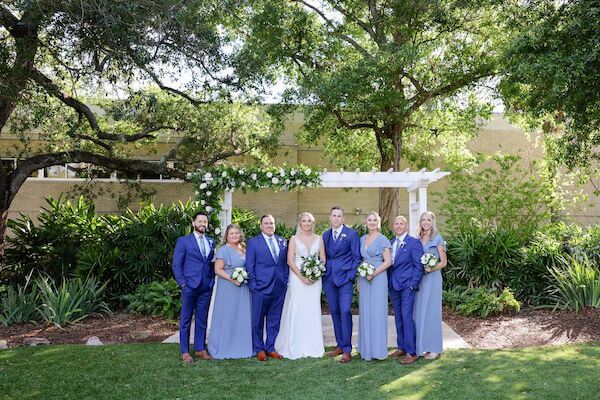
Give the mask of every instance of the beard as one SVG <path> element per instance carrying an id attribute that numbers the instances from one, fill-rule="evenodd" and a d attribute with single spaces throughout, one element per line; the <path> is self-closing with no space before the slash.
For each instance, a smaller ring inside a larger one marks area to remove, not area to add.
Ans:
<path id="1" fill-rule="evenodd" d="M 206 231 L 207 230 L 205 226 L 194 226 L 194 228 L 196 232 L 204 234 Z"/>

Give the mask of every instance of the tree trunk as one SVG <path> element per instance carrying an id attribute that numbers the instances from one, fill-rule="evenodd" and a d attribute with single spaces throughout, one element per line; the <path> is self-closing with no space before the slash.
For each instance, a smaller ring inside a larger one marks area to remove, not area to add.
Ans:
<path id="1" fill-rule="evenodd" d="M 1 265 L 4 257 L 5 245 L 5 236 L 7 227 L 8 215 L 8 209 L 5 209 L 0 211 L 0 262 Z"/>
<path id="2" fill-rule="evenodd" d="M 395 123 L 384 129 L 383 135 L 391 139 L 393 143 L 393 155 L 383 151 L 382 147 L 379 148 L 381 156 L 381 171 L 387 171 L 391 168 L 395 171 L 399 171 L 402 151 L 402 141 L 403 125 L 400 123 Z M 388 224 L 391 229 L 395 218 L 398 214 L 399 210 L 399 190 L 396 188 L 379 188 L 379 213 L 384 224 Z"/>

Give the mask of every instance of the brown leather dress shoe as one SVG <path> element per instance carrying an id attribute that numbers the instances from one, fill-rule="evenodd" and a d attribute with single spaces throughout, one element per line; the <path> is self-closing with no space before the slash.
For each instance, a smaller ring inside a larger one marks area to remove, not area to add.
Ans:
<path id="1" fill-rule="evenodd" d="M 406 352 L 403 350 L 398 349 L 391 353 L 389 357 L 394 358 L 398 358 L 403 356 L 406 355 Z"/>
<path id="2" fill-rule="evenodd" d="M 278 353 L 275 351 L 271 352 L 267 352 L 267 355 L 272 358 L 275 359 L 283 359 L 283 356 L 282 356 Z"/>
<path id="3" fill-rule="evenodd" d="M 335 357 L 336 356 L 343 354 L 343 350 L 341 348 L 337 347 L 335 349 L 326 353 L 327 356 Z"/>
<path id="4" fill-rule="evenodd" d="M 201 359 L 206 360 L 212 360 L 213 358 L 208 352 L 207 350 L 203 350 L 201 351 L 197 351 L 195 352 L 195 356 Z"/>
<path id="5" fill-rule="evenodd" d="M 400 361 L 402 365 L 403 364 L 411 364 L 418 360 L 418 356 L 416 355 L 412 355 L 408 354 L 404 356 L 404 358 Z"/>
<path id="6" fill-rule="evenodd" d="M 343 353 L 341 360 L 340 358 L 340 363 L 346 363 L 350 362 L 352 358 L 350 353 L 345 353 L 347 352 Z"/>
<path id="7" fill-rule="evenodd" d="M 265 351 L 259 351 L 257 355 L 257 359 L 260 361 L 267 361 L 267 356 Z"/>
<path id="8" fill-rule="evenodd" d="M 182 353 L 181 360 L 186 364 L 192 364 L 194 363 L 194 359 L 192 357 L 189 353 Z"/>

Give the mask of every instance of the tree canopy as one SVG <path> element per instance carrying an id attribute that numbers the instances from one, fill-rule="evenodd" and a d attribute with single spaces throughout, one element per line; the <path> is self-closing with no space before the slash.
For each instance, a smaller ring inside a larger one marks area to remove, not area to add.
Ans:
<path id="1" fill-rule="evenodd" d="M 451 140 L 458 133 L 472 135 L 476 128 L 475 118 L 463 118 L 489 113 L 490 109 L 463 93 L 497 72 L 497 61 L 509 32 L 505 19 L 510 3 L 494 1 L 426 1 L 418 0 L 384 1 L 337 0 L 325 1 L 293 0 L 271 1 L 255 1 L 242 30 L 244 45 L 238 56 L 239 75 L 245 79 L 263 80 L 282 72 L 294 86 L 285 93 L 285 100 L 291 104 L 302 105 L 306 118 L 303 136 L 309 143 L 324 139 L 326 151 L 342 166 L 366 167 L 369 162 L 382 170 L 400 170 L 402 159 L 414 165 L 425 165 L 432 155 L 428 152 L 435 143 L 447 143 L 450 150 L 461 141 Z M 398 207 L 398 190 L 382 189 L 380 193 L 380 211 L 384 220 L 391 220 Z"/>

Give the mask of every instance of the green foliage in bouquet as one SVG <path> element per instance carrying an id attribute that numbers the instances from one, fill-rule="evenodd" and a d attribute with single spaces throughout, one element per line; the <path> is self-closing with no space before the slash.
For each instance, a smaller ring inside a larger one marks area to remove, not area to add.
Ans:
<path id="1" fill-rule="evenodd" d="M 174 279 L 162 281 L 155 281 L 138 286 L 134 293 L 122 296 L 123 300 L 128 303 L 127 310 L 131 312 L 145 315 L 162 316 L 166 317 L 170 319 L 175 319 L 179 313 L 181 308 L 181 290 Z"/>

